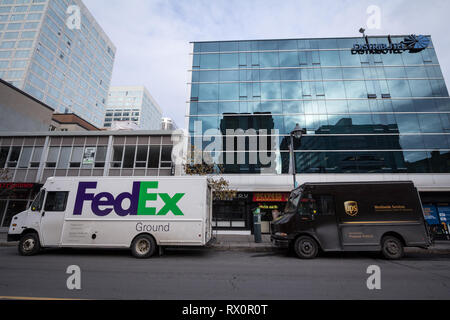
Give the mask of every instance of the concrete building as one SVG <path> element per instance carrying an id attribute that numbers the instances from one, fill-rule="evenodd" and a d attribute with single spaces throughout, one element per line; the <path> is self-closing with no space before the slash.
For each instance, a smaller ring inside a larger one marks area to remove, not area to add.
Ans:
<path id="1" fill-rule="evenodd" d="M 88 131 L 101 131 L 101 130 L 85 120 L 81 118 L 75 114 L 59 114 L 55 113 L 52 117 L 52 122 L 50 126 L 50 131 L 69 131 L 73 132 Z"/>
<path id="2" fill-rule="evenodd" d="M 290 173 L 290 135 L 298 123 L 306 132 L 300 141 L 294 140 L 295 165 L 298 184 L 306 182 L 367 181 L 387 181 L 412 180 L 420 192 L 425 209 L 436 217 L 450 213 L 450 98 L 430 36 L 387 35 L 365 37 L 194 42 L 190 101 L 187 112 L 187 120 L 192 143 L 200 141 L 196 149 L 204 150 L 224 166 L 226 177 L 239 192 L 238 197 L 232 201 L 215 202 L 214 211 L 214 224 L 218 230 L 248 233 L 252 230 L 252 210 L 259 206 L 263 214 L 263 228 L 269 232 L 269 222 L 272 218 L 271 210 L 284 208 L 287 194 L 293 187 L 293 179 Z M 238 135 L 245 140 L 243 148 L 225 146 L 219 153 L 207 149 L 213 139 L 223 139 L 227 129 L 240 129 L 244 130 Z M 253 128 L 259 142 L 266 135 L 274 141 L 251 150 L 248 146 Z M 273 158 L 269 163 L 262 163 L 261 154 Z"/>
<path id="3" fill-rule="evenodd" d="M 116 48 L 90 13 L 81 0 L 51 0 L 16 1 L 6 0 L 0 2 L 0 77 L 48 105 L 58 113 L 74 113 L 98 127 L 103 125 L 106 101 L 111 79 Z M 80 13 L 81 25 L 65 23 L 75 17 L 66 13 L 69 5 L 76 5 Z"/>
<path id="4" fill-rule="evenodd" d="M 174 130 L 178 129 L 178 127 L 174 120 L 170 118 L 166 117 L 163 117 L 161 120 L 161 129 L 164 130 Z"/>
<path id="5" fill-rule="evenodd" d="M 175 173 L 172 158 L 173 143 L 170 131 L 137 131 L 129 132 L 89 131 L 84 132 L 6 133 L 0 133 L 0 177 L 7 173 L 8 179 L 0 180 L 0 232 L 7 230 L 12 216 L 26 208 L 31 202 L 39 189 L 48 177 L 57 176 L 81 177 L 116 176 L 170 176 Z"/>
<path id="6" fill-rule="evenodd" d="M 54 111 L 54 109 L 42 102 L 5 81 L 0 79 L 0 132 L 7 131 L 7 132 L 20 131 L 24 132 L 31 131 L 48 131 L 51 124 L 52 115 Z"/>
<path id="7" fill-rule="evenodd" d="M 119 123 L 119 129 L 122 124 L 132 123 L 136 125 L 138 130 L 160 130 L 162 113 L 161 109 L 145 87 L 141 86 L 123 86 L 119 87 L 111 87 L 108 95 L 107 108 L 104 120 L 104 128 L 114 128 L 114 123 Z"/>

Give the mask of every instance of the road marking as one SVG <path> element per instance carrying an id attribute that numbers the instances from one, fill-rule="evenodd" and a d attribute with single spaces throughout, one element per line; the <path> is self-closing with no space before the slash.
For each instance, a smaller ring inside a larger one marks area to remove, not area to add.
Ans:
<path id="1" fill-rule="evenodd" d="M 61 300 L 61 301 L 65 300 L 69 301 L 86 300 L 84 299 L 80 299 L 62 298 L 54 298 L 36 297 L 28 297 L 10 296 L 0 296 L 0 300 L 27 300 L 46 301 L 54 301 Z"/>

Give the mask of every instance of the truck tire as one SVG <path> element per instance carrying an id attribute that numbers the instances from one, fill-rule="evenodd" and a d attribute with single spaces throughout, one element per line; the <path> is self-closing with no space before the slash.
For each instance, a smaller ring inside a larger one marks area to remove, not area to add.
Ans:
<path id="1" fill-rule="evenodd" d="M 294 248 L 296 253 L 299 258 L 304 259 L 312 259 L 316 257 L 318 253 L 319 249 L 319 245 L 318 244 L 312 237 L 306 236 L 301 236 L 295 241 Z"/>
<path id="2" fill-rule="evenodd" d="M 402 241 L 396 237 L 394 236 L 386 236 L 382 238 L 381 247 L 381 251 L 383 255 L 386 259 L 393 260 L 402 258 L 404 254 L 404 250 Z"/>
<path id="3" fill-rule="evenodd" d="M 24 235 L 20 238 L 20 240 L 18 246 L 18 250 L 21 255 L 26 256 L 31 256 L 37 254 L 40 250 L 40 244 L 38 235 L 35 233 L 29 233 Z"/>
<path id="4" fill-rule="evenodd" d="M 133 241 L 131 246 L 131 250 L 134 257 L 141 259 L 149 258 L 154 255 L 154 254 L 156 250 L 156 243 L 154 239 L 154 238 L 149 235 L 138 235 Z"/>

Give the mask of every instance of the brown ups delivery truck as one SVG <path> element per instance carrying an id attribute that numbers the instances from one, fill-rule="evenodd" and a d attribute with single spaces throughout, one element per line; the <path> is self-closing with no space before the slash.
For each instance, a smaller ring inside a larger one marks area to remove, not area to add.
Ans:
<path id="1" fill-rule="evenodd" d="M 430 238 L 423 214 L 422 207 L 418 192 L 413 183 L 409 181 L 391 182 L 308 183 L 306 183 L 292 191 L 284 212 L 278 219 L 272 222 L 272 230 L 271 239 L 274 245 L 281 247 L 292 247 L 300 258 L 310 259 L 316 257 L 319 251 L 381 251 L 386 259 L 398 259 L 402 257 L 404 252 L 404 247 L 416 247 L 427 248 L 430 244 Z"/>

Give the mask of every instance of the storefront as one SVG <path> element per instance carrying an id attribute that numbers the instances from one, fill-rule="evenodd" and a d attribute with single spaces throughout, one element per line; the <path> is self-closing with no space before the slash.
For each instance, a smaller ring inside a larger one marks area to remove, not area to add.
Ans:
<path id="1" fill-rule="evenodd" d="M 40 188 L 41 186 L 40 184 L 28 183 L 0 183 L 0 230 L 5 230 L 9 227 L 12 217 L 18 213 L 25 210 L 29 205 Z"/>
<path id="2" fill-rule="evenodd" d="M 270 223 L 284 208 L 290 193 L 278 192 L 239 192 L 233 200 L 223 201 L 214 201 L 213 208 L 213 226 L 215 230 L 221 230 L 247 231 L 253 233 L 253 213 L 257 207 L 260 209 L 262 223 L 261 225 L 262 233 L 270 233 Z"/>
<path id="3" fill-rule="evenodd" d="M 425 219 L 430 228 L 430 230 L 435 239 L 442 240 L 450 240 L 450 233 L 449 229 L 450 225 L 450 193 L 421 193 Z"/>

